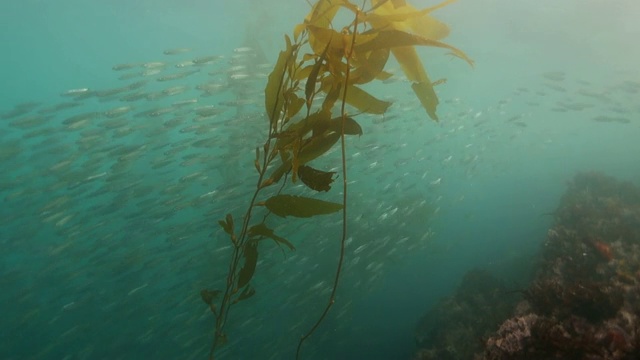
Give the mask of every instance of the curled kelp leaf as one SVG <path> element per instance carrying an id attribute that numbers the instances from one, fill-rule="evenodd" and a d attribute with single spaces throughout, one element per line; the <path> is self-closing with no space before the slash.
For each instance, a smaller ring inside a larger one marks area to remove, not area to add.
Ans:
<path id="1" fill-rule="evenodd" d="M 317 191 L 326 191 L 330 190 L 332 181 L 334 181 L 333 176 L 337 172 L 327 172 L 315 169 L 311 167 L 306 165 L 298 166 L 298 176 L 303 183 L 310 188 Z"/>

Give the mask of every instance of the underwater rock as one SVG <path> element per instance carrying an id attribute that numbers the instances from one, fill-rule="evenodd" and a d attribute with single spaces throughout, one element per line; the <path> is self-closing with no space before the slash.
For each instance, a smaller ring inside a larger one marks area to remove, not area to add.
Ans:
<path id="1" fill-rule="evenodd" d="M 523 293 L 524 299 L 519 308 L 529 312 L 525 315 L 519 314 L 505 321 L 491 338 L 487 340 L 484 354 L 476 358 L 486 360 L 513 359 L 640 359 L 640 328 L 638 321 L 640 304 L 640 190 L 631 184 L 619 181 L 599 173 L 583 173 L 575 176 L 555 213 L 555 224 L 549 231 L 541 251 L 538 271 L 534 280 Z"/>
<path id="2" fill-rule="evenodd" d="M 497 332 L 497 336 L 488 340 L 486 345 L 487 349 L 487 359 L 497 359 L 523 352 L 532 336 L 532 326 L 537 321 L 538 316 L 534 314 L 530 314 L 522 317 L 515 317 L 507 320 L 501 325 Z"/>
<path id="3" fill-rule="evenodd" d="M 423 319 L 418 327 L 418 344 L 421 349 L 415 354 L 414 359 L 464 359 L 487 360 L 552 359 L 630 359 L 640 359 L 640 189 L 629 182 L 621 182 L 599 173 L 579 173 L 569 184 L 556 211 L 552 213 L 555 221 L 541 247 L 534 278 L 526 289 L 520 292 L 523 298 L 518 302 L 503 295 L 514 291 L 500 290 L 503 296 L 489 297 L 481 289 L 492 287 L 481 277 L 466 277 L 454 296 L 444 301 L 426 317 L 433 320 L 427 322 Z M 492 307 L 500 310 L 489 314 L 469 300 L 477 297 L 489 301 Z M 486 339 L 482 345 L 473 345 L 479 339 Z M 493 325 L 484 318 L 492 315 Z M 471 294 L 466 299 L 462 294 Z"/>
<path id="4" fill-rule="evenodd" d="M 454 296 L 443 300 L 421 319 L 416 330 L 416 341 L 421 350 L 413 356 L 415 360 L 422 360 L 433 359 L 444 360 L 471 359 L 474 353 L 482 350 L 483 343 L 481 339 L 486 337 L 500 324 L 500 320 L 510 315 L 518 297 L 504 295 L 509 293 L 509 289 L 499 280 L 485 270 L 475 269 L 466 273 Z M 505 302 L 505 298 L 512 299 Z"/>
<path id="5" fill-rule="evenodd" d="M 577 282 L 563 285 L 556 281 L 544 280 L 536 280 L 524 293 L 524 297 L 528 300 L 531 307 L 539 314 L 554 316 L 563 319 L 575 315 L 582 317 L 594 323 L 613 317 L 619 310 L 623 303 L 622 295 L 609 286 L 603 283 L 587 282 Z"/>

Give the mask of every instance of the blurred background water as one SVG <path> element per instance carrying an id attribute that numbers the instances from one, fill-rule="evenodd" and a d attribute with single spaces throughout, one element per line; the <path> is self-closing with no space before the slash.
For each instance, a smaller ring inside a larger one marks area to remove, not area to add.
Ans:
<path id="1" fill-rule="evenodd" d="M 229 211 L 239 218 L 253 183 L 252 154 L 264 131 L 262 118 L 264 77 L 283 45 L 283 38 L 310 10 L 305 1 L 112 1 L 107 2 L 10 0 L 0 3 L 1 67 L 0 130 L 0 288 L 0 359 L 199 359 L 207 356 L 214 321 L 198 292 L 222 284 L 229 246 L 216 222 Z M 485 1 L 458 1 L 435 14 L 453 29 L 446 41 L 465 51 L 477 63 L 474 69 L 438 50 L 424 49 L 425 65 L 433 79 L 447 78 L 447 84 L 438 86 L 440 123 L 429 121 L 404 80 L 379 87 L 395 103 L 386 117 L 362 118 L 363 137 L 349 140 L 351 218 L 346 271 L 333 312 L 302 352 L 307 359 L 408 359 L 413 351 L 413 328 L 421 315 L 442 296 L 449 293 L 469 268 L 484 267 L 517 284 L 526 277 L 529 260 L 542 242 L 565 184 L 577 171 L 599 171 L 638 183 L 640 179 L 640 71 L 640 49 L 634 44 L 640 33 L 640 5 L 632 1 Z M 296 245 L 297 251 L 284 254 L 276 247 L 264 247 L 255 281 L 256 296 L 233 309 L 229 326 L 230 345 L 222 349 L 220 359 L 291 359 L 299 336 L 308 328 L 328 297 L 338 249 L 339 218 L 328 216 L 314 222 L 287 219 L 276 229 Z M 184 48 L 193 50 L 165 56 L 164 51 Z M 133 69 L 111 70 L 116 64 L 133 64 Z M 413 2 L 419 8 L 436 3 L 425 0 Z M 69 90 L 86 88 L 89 92 L 69 94 Z M 184 77 L 157 81 L 174 73 Z M 254 49 L 245 58 L 241 47 Z"/>

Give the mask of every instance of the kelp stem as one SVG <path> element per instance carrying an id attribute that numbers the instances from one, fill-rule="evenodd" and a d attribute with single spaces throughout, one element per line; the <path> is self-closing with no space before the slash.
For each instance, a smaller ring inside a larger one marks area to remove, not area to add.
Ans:
<path id="1" fill-rule="evenodd" d="M 268 132 L 267 139 L 264 146 L 263 162 L 256 185 L 256 189 L 252 197 L 244 217 L 240 234 L 234 247 L 232 259 L 229 266 L 229 272 L 227 278 L 226 286 L 224 295 L 220 304 L 219 314 L 216 318 L 216 329 L 209 356 L 209 360 L 214 360 L 215 356 L 215 350 L 220 338 L 224 335 L 223 330 L 231 305 L 231 298 L 239 261 L 242 258 L 247 237 L 249 225 L 253 209 L 260 191 L 262 190 L 262 184 L 271 159 L 273 159 L 269 152 L 273 130 L 271 125 Z"/>
<path id="2" fill-rule="evenodd" d="M 350 47 L 346 56 L 345 89 L 341 104 L 341 151 L 343 194 L 342 229 L 342 233 L 340 245 L 340 252 L 333 285 L 329 300 L 321 315 L 311 329 L 300 338 L 296 351 L 296 360 L 300 357 L 301 348 L 305 340 L 311 336 L 325 318 L 331 308 L 334 304 L 340 277 L 344 260 L 347 235 L 347 197 L 348 193 L 346 157 L 345 127 L 347 116 L 345 109 L 350 72 L 350 61 L 355 43 L 358 23 L 358 14 L 356 12 L 354 22 L 354 29 Z"/>

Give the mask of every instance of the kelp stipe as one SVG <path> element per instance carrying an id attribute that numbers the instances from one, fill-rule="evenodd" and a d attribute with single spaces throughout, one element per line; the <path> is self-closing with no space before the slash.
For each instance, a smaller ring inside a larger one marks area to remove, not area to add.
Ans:
<path id="1" fill-rule="evenodd" d="M 257 174 L 256 187 L 238 230 L 232 214 L 228 214 L 219 224 L 228 235 L 232 245 L 232 252 L 224 290 L 201 290 L 202 299 L 210 308 L 215 317 L 215 330 L 209 358 L 214 359 L 216 347 L 228 341 L 224 328 L 232 306 L 255 295 L 256 291 L 251 285 L 258 259 L 258 245 L 262 240 L 271 239 L 279 246 L 295 249 L 293 244 L 276 234 L 265 222 L 271 213 L 278 216 L 310 217 L 342 211 L 341 249 L 329 300 L 319 318 L 300 339 L 296 351 L 296 358 L 300 357 L 301 345 L 318 327 L 334 303 L 343 262 L 345 242 L 347 235 L 347 172 L 345 135 L 363 135 L 363 129 L 347 111 L 347 104 L 357 113 L 384 114 L 392 103 L 377 98 L 362 89 L 362 85 L 377 80 L 385 80 L 393 75 L 383 70 L 391 54 L 397 60 L 420 102 L 430 118 L 437 121 L 436 109 L 438 100 L 433 87 L 445 80 L 432 82 L 424 69 L 415 49 L 418 45 L 439 47 L 450 50 L 451 54 L 473 64 L 463 52 L 441 41 L 448 33 L 448 27 L 430 16 L 431 12 L 454 1 L 449 0 L 430 8 L 418 10 L 402 0 L 370 0 L 366 11 L 347 0 L 317 0 L 302 24 L 294 28 L 293 39 L 285 35 L 285 49 L 280 52 L 265 89 L 265 109 L 269 119 L 267 138 L 262 146 L 255 149 L 256 157 L 254 163 Z M 318 192 L 330 190 L 335 174 L 310 167 L 311 162 L 327 153 L 340 139 L 343 195 L 340 203 L 282 193 L 286 186 L 300 179 L 306 186 Z M 339 31 L 334 30 L 332 22 L 341 9 L 353 15 L 353 20 Z M 263 192 L 281 182 L 264 201 L 259 198 Z M 250 224 L 255 210 L 265 213 L 260 220 Z M 323 93 L 325 97 L 316 105 L 316 95 Z"/>

